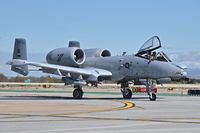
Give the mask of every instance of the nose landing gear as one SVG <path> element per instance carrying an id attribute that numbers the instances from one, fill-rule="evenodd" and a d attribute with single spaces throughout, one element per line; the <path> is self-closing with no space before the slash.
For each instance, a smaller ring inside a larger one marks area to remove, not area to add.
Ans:
<path id="1" fill-rule="evenodd" d="M 153 84 L 151 79 L 147 79 L 146 81 L 146 85 L 147 93 L 149 96 L 150 101 L 156 101 L 156 97 L 157 98 L 155 93 L 151 90 L 153 90 Z"/>
<path id="2" fill-rule="evenodd" d="M 156 94 L 155 93 L 151 93 L 149 96 L 150 101 L 156 101 Z"/>

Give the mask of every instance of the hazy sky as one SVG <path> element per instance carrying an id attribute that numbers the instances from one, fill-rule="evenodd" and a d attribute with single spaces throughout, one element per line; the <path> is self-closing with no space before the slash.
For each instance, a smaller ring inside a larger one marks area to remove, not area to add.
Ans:
<path id="1" fill-rule="evenodd" d="M 108 48 L 115 54 L 119 53 L 120 54 L 124 51 L 131 53 L 136 52 L 147 39 L 154 35 L 158 35 L 161 39 L 164 51 L 196 51 L 200 50 L 200 0 L 0 0 L 0 52 L 12 52 L 13 48 L 14 38 L 19 37 L 23 37 L 27 39 L 28 53 L 46 53 L 54 48 L 67 46 L 69 40 L 79 40 L 82 48 L 101 47 Z"/>

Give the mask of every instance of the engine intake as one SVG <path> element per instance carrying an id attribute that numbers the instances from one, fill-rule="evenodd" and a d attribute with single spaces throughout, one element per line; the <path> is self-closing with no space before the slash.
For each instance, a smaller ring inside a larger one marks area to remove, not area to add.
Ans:
<path id="1" fill-rule="evenodd" d="M 68 48 L 60 48 L 53 50 L 47 54 L 46 59 L 49 64 L 53 64 L 66 66 L 70 66 L 77 67 L 81 65 L 85 62 L 85 54 L 83 50 L 77 47 L 70 47 Z"/>
<path id="2" fill-rule="evenodd" d="M 97 49 L 85 49 L 84 51 L 86 55 L 86 57 L 106 57 L 111 56 L 111 52 L 109 50 L 100 48 L 95 48 Z"/>
<path id="3" fill-rule="evenodd" d="M 85 54 L 83 50 L 79 49 L 77 49 L 76 51 L 75 49 L 74 55 L 74 59 L 77 63 L 82 64 L 84 62 L 85 58 L 84 59 L 85 55 Z"/>

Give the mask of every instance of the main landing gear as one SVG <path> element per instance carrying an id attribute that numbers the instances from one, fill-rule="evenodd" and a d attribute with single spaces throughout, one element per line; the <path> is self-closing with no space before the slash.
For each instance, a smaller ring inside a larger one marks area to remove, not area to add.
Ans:
<path id="1" fill-rule="evenodd" d="M 124 99 L 131 99 L 132 97 L 132 92 L 129 88 L 129 86 L 128 82 L 122 82 L 121 85 L 121 89 L 122 87 L 121 91 Z"/>
<path id="2" fill-rule="evenodd" d="M 157 99 L 155 92 L 151 91 L 153 90 L 153 84 L 151 79 L 147 79 L 146 81 L 146 85 L 147 93 L 149 96 L 150 101 L 156 101 L 156 97 Z"/>
<path id="3" fill-rule="evenodd" d="M 74 89 L 75 88 L 73 92 L 73 98 L 76 99 L 82 99 L 83 93 L 82 86 L 80 85 L 74 85 Z"/>
<path id="4" fill-rule="evenodd" d="M 80 84 L 74 84 L 73 98 L 76 99 L 82 99 L 83 95 L 82 85 Z M 71 79 L 67 77 L 63 77 L 62 80 L 64 81 L 65 85 L 73 84 L 74 81 Z"/>
<path id="5" fill-rule="evenodd" d="M 132 97 L 132 92 L 130 88 L 129 90 L 129 86 L 128 82 L 121 82 L 121 89 L 122 87 L 121 91 L 124 99 L 131 99 Z M 150 101 L 156 101 L 156 97 L 157 99 L 155 92 L 151 91 L 153 90 L 153 86 L 152 81 L 151 79 L 147 79 L 146 81 L 146 85 L 147 93 L 149 96 Z M 75 88 L 73 92 L 73 98 L 76 99 L 82 99 L 83 95 L 82 85 L 74 85 L 74 89 Z"/>

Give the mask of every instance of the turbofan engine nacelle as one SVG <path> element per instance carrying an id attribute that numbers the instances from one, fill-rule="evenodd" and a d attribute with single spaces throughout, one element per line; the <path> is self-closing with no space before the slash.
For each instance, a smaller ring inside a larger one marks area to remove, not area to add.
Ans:
<path id="1" fill-rule="evenodd" d="M 86 57 L 106 57 L 111 56 L 111 52 L 109 50 L 100 48 L 95 48 L 97 49 L 85 49 L 84 51 L 86 55 Z"/>
<path id="2" fill-rule="evenodd" d="M 84 51 L 78 47 L 70 47 L 68 48 L 61 48 L 55 49 L 48 53 L 46 57 L 47 63 L 52 64 L 67 66 L 78 67 L 84 63 L 85 61 L 85 56 L 86 58 Z"/>

